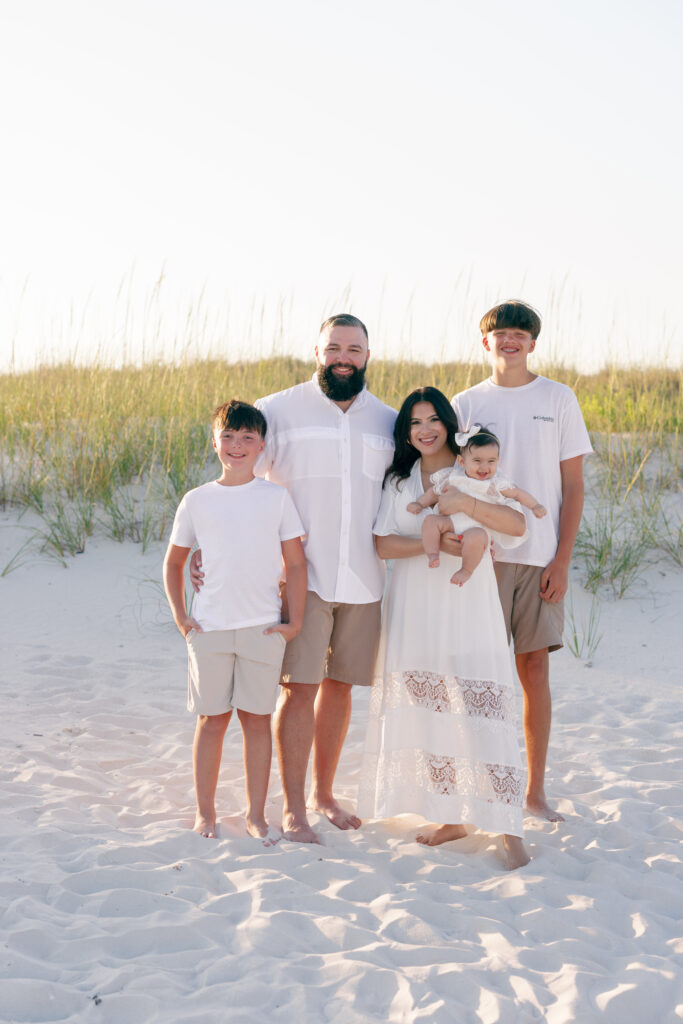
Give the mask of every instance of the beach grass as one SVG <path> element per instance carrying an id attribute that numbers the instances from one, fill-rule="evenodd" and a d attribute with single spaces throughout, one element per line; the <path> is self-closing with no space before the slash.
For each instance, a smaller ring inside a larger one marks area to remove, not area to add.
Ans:
<path id="1" fill-rule="evenodd" d="M 249 401 L 310 378 L 314 364 L 285 355 L 249 362 L 192 359 L 173 365 L 160 362 L 118 368 L 105 363 L 42 365 L 25 372 L 0 375 L 0 506 L 34 510 L 41 524 L 35 538 L 43 551 L 63 561 L 85 548 L 88 539 L 97 528 L 118 540 L 135 540 L 143 545 L 164 538 L 181 494 L 212 476 L 209 421 L 215 406 L 233 396 Z M 610 368 L 586 376 L 564 366 L 541 366 L 534 369 L 569 385 L 576 393 L 597 453 L 590 473 L 595 515 L 584 522 L 577 549 L 586 566 L 585 582 L 592 591 L 606 581 L 620 597 L 637 576 L 639 563 L 653 550 L 680 564 L 681 521 L 661 499 L 680 488 L 681 371 L 662 368 Z M 396 408 L 411 389 L 428 383 L 439 387 L 448 397 L 489 375 L 483 363 L 443 363 L 431 365 L 408 361 L 375 360 L 369 365 L 368 380 L 373 393 Z"/>

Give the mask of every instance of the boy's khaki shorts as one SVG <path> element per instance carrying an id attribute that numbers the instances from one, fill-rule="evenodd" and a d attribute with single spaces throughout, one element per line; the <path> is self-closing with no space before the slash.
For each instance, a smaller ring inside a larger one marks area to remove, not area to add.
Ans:
<path id="1" fill-rule="evenodd" d="M 232 630 L 218 630 L 203 632 L 192 630 L 186 636 L 188 656 L 188 710 L 199 715 L 212 716 L 226 713 L 234 708 L 255 714 L 268 715 L 273 712 L 278 697 L 280 671 L 286 642 L 281 633 L 263 634 L 269 623 Z"/>
<path id="2" fill-rule="evenodd" d="M 548 648 L 550 653 L 563 647 L 564 606 L 563 601 L 553 604 L 540 598 L 541 575 L 544 567 L 512 563 L 496 562 L 494 568 L 509 641 L 513 637 L 515 654 L 527 653 Z"/>
<path id="3" fill-rule="evenodd" d="M 365 604 L 350 604 L 326 602 L 313 591 L 308 591 L 302 631 L 287 645 L 283 663 L 281 680 L 283 684 L 293 683 L 318 684 L 326 677 L 350 684 L 368 686 L 372 684 L 379 641 L 381 601 Z"/>

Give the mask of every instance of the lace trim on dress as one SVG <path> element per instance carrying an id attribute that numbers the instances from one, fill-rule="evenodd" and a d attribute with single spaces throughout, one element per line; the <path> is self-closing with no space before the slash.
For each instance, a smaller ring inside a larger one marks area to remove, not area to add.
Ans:
<path id="1" fill-rule="evenodd" d="M 494 681 L 461 678 L 457 676 L 447 676 L 431 672 L 411 670 L 400 673 L 392 673 L 391 678 L 393 682 L 400 681 L 409 696 L 410 702 L 435 712 L 452 713 L 464 713 L 471 717 L 479 717 L 502 720 L 512 717 L 514 713 L 513 697 L 509 686 Z"/>
<path id="2" fill-rule="evenodd" d="M 470 762 L 454 757 L 439 756 L 420 751 L 417 755 L 418 766 L 429 781 L 429 788 L 441 795 L 451 795 L 459 793 L 466 793 L 490 800 L 494 798 L 500 802 L 517 806 L 522 806 L 522 800 L 524 781 L 521 769 L 507 765 L 486 763 L 473 766 Z"/>

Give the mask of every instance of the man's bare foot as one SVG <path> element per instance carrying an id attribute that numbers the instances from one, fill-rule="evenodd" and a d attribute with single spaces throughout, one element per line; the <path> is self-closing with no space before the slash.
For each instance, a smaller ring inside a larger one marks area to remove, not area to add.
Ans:
<path id="1" fill-rule="evenodd" d="M 284 814 L 282 824 L 283 838 L 290 841 L 314 844 L 321 844 L 320 839 L 310 826 L 304 815 L 301 819 L 292 814 Z"/>
<path id="2" fill-rule="evenodd" d="M 440 558 L 438 553 L 434 555 L 428 555 L 428 568 L 434 568 L 439 567 L 440 563 Z"/>
<path id="3" fill-rule="evenodd" d="M 535 798 L 527 794 L 526 805 L 526 810 L 535 816 L 543 818 L 551 822 L 560 822 L 565 821 L 564 816 L 557 811 L 552 809 L 547 802 L 544 796 L 539 798 Z"/>
<path id="4" fill-rule="evenodd" d="M 421 844 L 431 846 L 441 845 L 443 843 L 463 838 L 467 835 L 466 829 L 460 824 L 446 824 L 437 826 L 429 826 L 416 835 L 416 841 Z"/>
<path id="5" fill-rule="evenodd" d="M 508 870 L 514 870 L 529 863 L 530 857 L 524 845 L 523 841 L 520 837 L 504 834 L 502 838 L 503 843 L 505 864 Z"/>
<path id="6" fill-rule="evenodd" d="M 471 578 L 472 572 L 469 570 L 462 568 L 455 573 L 454 573 L 450 580 L 451 583 L 456 585 L 461 586 Z"/>
<path id="7" fill-rule="evenodd" d="M 275 845 L 282 840 L 282 834 L 278 831 L 269 826 L 265 819 L 261 819 L 257 821 L 251 821 L 245 815 L 245 820 L 248 834 L 253 838 L 261 840 L 264 847 L 270 847 Z"/>
<path id="8" fill-rule="evenodd" d="M 197 814 L 193 828 L 193 830 L 204 837 L 213 839 L 217 838 L 216 824 L 216 820 L 211 820 L 199 814 Z"/>
<path id="9" fill-rule="evenodd" d="M 338 828 L 342 830 L 358 829 L 362 823 L 360 818 L 350 812 L 343 809 L 334 798 L 327 800 L 317 800 L 311 796 L 308 801 L 308 806 L 312 809 L 328 818 L 328 820 Z"/>

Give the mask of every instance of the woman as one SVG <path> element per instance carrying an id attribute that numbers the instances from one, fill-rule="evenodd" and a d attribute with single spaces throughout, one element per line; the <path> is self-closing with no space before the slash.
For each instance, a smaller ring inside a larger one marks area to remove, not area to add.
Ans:
<path id="1" fill-rule="evenodd" d="M 515 699 L 506 634 L 491 558 L 485 555 L 464 589 L 451 584 L 456 546 L 454 535 L 443 535 L 441 565 L 429 569 L 421 541 L 422 518 L 407 511 L 408 503 L 416 500 L 430 485 L 430 475 L 455 463 L 457 420 L 449 402 L 437 388 L 424 387 L 409 394 L 402 406 L 395 424 L 395 456 L 386 476 L 382 501 L 374 529 L 376 548 L 381 558 L 395 561 L 385 600 L 381 641 L 371 698 L 358 808 L 362 817 L 389 817 L 407 811 L 444 824 L 426 828 L 416 837 L 419 843 L 435 845 L 465 836 L 464 822 L 502 835 L 507 866 L 513 869 L 529 862 L 522 840 L 523 775 L 516 731 Z M 507 507 L 477 501 L 475 517 L 503 546 L 516 546 L 526 535 L 524 516 L 510 498 Z M 472 498 L 457 491 L 448 492 L 457 499 L 448 512 L 472 512 Z"/>

